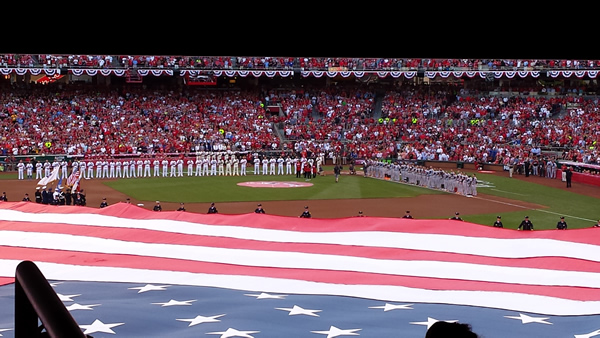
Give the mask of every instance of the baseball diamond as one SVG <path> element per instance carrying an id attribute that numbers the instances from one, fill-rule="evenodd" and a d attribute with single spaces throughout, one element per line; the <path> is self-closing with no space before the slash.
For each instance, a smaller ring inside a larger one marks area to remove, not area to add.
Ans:
<path id="1" fill-rule="evenodd" d="M 410 210 L 415 218 L 444 218 L 460 209 L 462 217 L 467 218 L 472 215 L 520 212 L 531 209 L 544 210 L 545 206 L 535 203 L 533 198 L 528 202 L 510 198 L 517 195 L 502 197 L 480 192 L 474 199 L 455 194 L 423 194 L 413 197 L 390 198 L 340 199 L 320 199 L 312 201 L 298 200 L 272 200 L 267 203 L 262 199 L 247 201 L 224 201 L 218 202 L 219 213 L 240 214 L 253 212 L 257 202 L 262 202 L 271 214 L 285 216 L 297 216 L 305 204 L 310 203 L 313 217 L 322 218 L 353 217 L 359 209 L 370 217 L 402 217 L 406 210 Z M 125 202 L 128 198 L 132 204 L 143 205 L 144 208 L 152 209 L 154 202 L 153 198 L 147 200 L 133 197 L 113 188 L 106 184 L 115 179 L 93 179 L 82 182 L 82 186 L 87 193 L 87 207 L 98 207 L 105 196 L 110 204 Z M 2 189 L 12 201 L 20 200 L 25 193 L 32 195 L 36 187 L 36 181 L 25 181 L 7 178 L 13 177 L 15 173 L 1 173 L 1 181 Z M 187 212 L 205 213 L 211 202 L 167 201 L 163 199 L 161 203 L 164 211 L 176 210 L 181 202 L 185 202 Z M 513 179 L 530 182 L 551 187 L 555 189 L 566 190 L 560 179 L 548 179 L 534 176 L 514 175 Z M 577 184 L 570 188 L 571 192 L 600 199 L 600 189 L 592 185 L 584 184 Z M 310 185 L 312 182 L 297 181 L 284 183 L 264 181 L 257 186 L 270 188 L 268 190 L 277 189 L 280 184 L 286 188 Z M 333 180 L 332 170 L 328 168 L 324 173 L 312 181 Z M 350 177 L 346 170 L 342 175 L 340 182 L 344 184 L 344 179 Z M 492 175 L 509 177 L 507 172 L 498 172 Z M 501 189 L 489 184 L 489 189 Z M 253 185 L 257 182 L 246 182 L 245 184 Z M 391 186 L 399 183 L 385 182 Z M 360 172 L 357 177 L 363 178 Z M 593 220 L 585 220 L 588 224 Z M 468 172 L 475 170 L 464 169 Z"/>

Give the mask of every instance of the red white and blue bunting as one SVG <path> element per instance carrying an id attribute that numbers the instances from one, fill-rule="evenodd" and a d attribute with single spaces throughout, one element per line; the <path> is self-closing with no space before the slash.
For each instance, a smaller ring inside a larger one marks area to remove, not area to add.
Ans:
<path id="1" fill-rule="evenodd" d="M 536 78 L 542 74 L 540 70 L 530 71 L 490 71 L 481 70 L 477 71 L 425 71 L 422 76 L 432 79 L 437 77 L 444 78 L 452 77 L 457 78 L 467 77 L 472 78 L 479 77 L 485 79 L 492 75 L 496 79 L 506 78 L 511 79 L 516 77 L 523 78 L 531 77 Z M 365 76 L 374 74 L 381 78 L 391 77 L 396 78 L 402 77 L 410 79 L 418 75 L 418 71 L 320 71 L 316 70 L 310 71 L 302 70 L 299 74 L 303 77 L 314 77 L 319 78 L 325 76 L 332 78 L 340 76 L 345 78 L 352 77 L 361 78 Z M 176 71 L 172 69 L 78 69 L 67 69 L 74 77 L 83 75 L 94 76 L 100 75 L 105 76 L 125 76 L 135 72 L 142 76 L 176 76 Z M 272 78 L 277 76 L 282 77 L 289 77 L 295 75 L 295 71 L 291 70 L 181 70 L 177 73 L 181 76 L 210 72 L 215 76 L 238 77 L 259 77 L 264 76 Z M 0 68 L 0 75 L 9 75 L 13 73 L 20 75 L 30 74 L 37 75 L 43 74 L 49 76 L 59 75 L 62 70 L 55 68 L 6 68 Z M 546 70 L 547 76 L 554 78 L 562 77 L 567 78 L 573 77 L 580 78 L 588 77 L 593 79 L 598 76 L 599 70 L 583 70 L 579 71 L 563 70 Z"/>

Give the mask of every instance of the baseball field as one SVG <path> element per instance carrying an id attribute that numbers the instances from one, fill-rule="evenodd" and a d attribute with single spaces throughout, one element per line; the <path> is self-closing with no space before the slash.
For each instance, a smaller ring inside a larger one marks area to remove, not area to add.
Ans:
<path id="1" fill-rule="evenodd" d="M 469 197 L 420 187 L 412 185 L 364 177 L 360 169 L 355 176 L 343 171 L 337 184 L 330 167 L 326 165 L 324 174 L 311 179 L 297 178 L 292 175 L 254 175 L 250 170 L 247 176 L 159 177 L 116 179 L 82 179 L 81 187 L 86 195 L 88 207 L 98 207 L 104 197 L 109 204 L 122 203 L 129 198 L 132 203 L 151 210 L 158 201 L 164 212 L 175 211 L 183 202 L 187 212 L 206 213 L 210 204 L 214 202 L 219 212 L 225 214 L 240 214 L 253 212 L 259 202 L 269 214 L 288 216 L 299 216 L 307 205 L 313 218 L 330 218 L 353 217 L 361 211 L 368 217 L 401 217 L 407 210 L 418 219 L 438 219 L 448 218 L 458 212 L 465 221 L 491 226 L 497 215 L 501 215 L 505 228 L 516 229 L 521 220 L 528 215 L 536 230 L 555 229 L 561 215 L 565 217 L 569 229 L 592 227 L 599 218 L 600 187 L 576 183 L 569 189 L 561 180 L 534 176 L 514 175 L 511 179 L 507 172 L 478 172 L 478 196 Z M 17 180 L 17 173 L 2 173 L 0 177 L 1 190 L 7 194 L 9 201 L 20 201 L 26 192 L 33 201 L 37 180 Z"/>

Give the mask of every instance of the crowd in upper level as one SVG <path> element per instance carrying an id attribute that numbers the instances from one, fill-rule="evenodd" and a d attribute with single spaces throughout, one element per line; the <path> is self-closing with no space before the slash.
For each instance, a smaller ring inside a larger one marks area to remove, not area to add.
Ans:
<path id="1" fill-rule="evenodd" d="M 71 68 L 118 69 L 144 68 L 150 69 L 229 70 L 291 70 L 296 69 L 320 71 L 336 70 L 359 71 L 371 70 L 376 71 L 448 71 L 459 70 L 463 71 L 488 70 L 496 71 L 505 70 L 511 71 L 536 70 L 600 70 L 600 60 L 558 59 L 455 59 L 433 58 L 359 58 L 337 57 L 241 56 L 177 56 L 155 55 L 76 55 L 42 54 L 33 55 L 23 54 L 0 54 L 0 68 L 26 68 L 31 67 L 64 69 Z"/>

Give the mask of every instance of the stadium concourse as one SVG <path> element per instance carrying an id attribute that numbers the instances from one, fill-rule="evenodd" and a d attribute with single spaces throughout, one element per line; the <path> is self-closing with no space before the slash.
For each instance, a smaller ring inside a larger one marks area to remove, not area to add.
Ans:
<path id="1" fill-rule="evenodd" d="M 406 210 L 410 210 L 412 215 L 416 218 L 441 218 L 452 215 L 459 209 L 462 216 L 494 212 L 503 213 L 525 209 L 544 208 L 539 205 L 478 193 L 477 198 L 468 198 L 468 209 L 466 197 L 454 194 L 424 195 L 412 198 L 352 199 L 340 199 L 312 201 L 260 201 L 269 214 L 285 216 L 298 216 L 302 211 L 303 206 L 309 204 L 313 218 L 338 218 L 355 216 L 360 209 L 366 216 L 391 217 L 402 217 Z M 143 204 L 143 208 L 151 210 L 156 201 L 148 201 L 136 200 L 101 183 L 106 179 L 85 180 L 85 190 L 88 207 L 98 208 L 104 197 L 109 196 L 109 204 L 124 202 L 129 198 L 132 204 Z M 33 199 L 37 181 L 1 180 L 1 190 L 7 194 L 9 201 L 20 201 L 26 192 Z M 250 202 L 218 202 L 219 213 L 226 214 L 241 214 L 253 212 L 256 207 L 256 201 Z M 566 184 L 559 179 L 548 179 L 543 177 L 519 175 L 515 174 L 513 178 L 550 186 L 561 189 L 566 189 Z M 596 186 L 585 184 L 575 184 L 568 190 L 574 193 L 600 198 L 600 190 Z M 193 203 L 185 202 L 186 212 L 206 213 L 211 203 Z M 180 206 L 179 201 L 175 202 L 160 201 L 163 211 L 175 211 Z M 495 174 L 508 176 L 508 172 L 498 172 Z M 471 173 L 476 171 L 464 168 L 464 172 Z M 348 171 L 344 171 L 341 175 L 347 175 Z M 331 172 L 324 173 L 333 177 Z"/>

